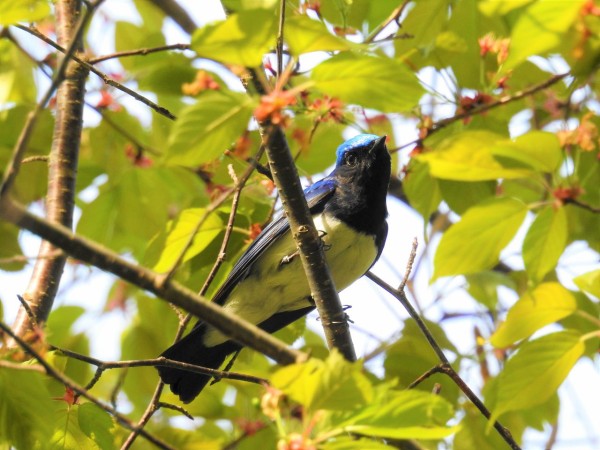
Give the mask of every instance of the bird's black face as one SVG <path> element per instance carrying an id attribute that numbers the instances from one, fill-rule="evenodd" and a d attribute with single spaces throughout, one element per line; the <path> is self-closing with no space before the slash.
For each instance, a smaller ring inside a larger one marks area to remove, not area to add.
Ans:
<path id="1" fill-rule="evenodd" d="M 387 215 L 386 198 L 391 172 L 391 158 L 385 144 L 385 138 L 372 135 L 361 135 L 344 143 L 338 150 L 338 157 L 336 163 L 336 167 L 329 177 L 336 179 L 336 196 L 326 205 L 326 210 L 341 220 L 353 226 L 356 230 L 370 234 L 377 234 L 384 224 Z"/>
<path id="2" fill-rule="evenodd" d="M 340 182 L 362 185 L 371 189 L 377 184 L 383 186 L 386 190 L 389 183 L 391 168 L 391 158 L 385 144 L 386 136 L 375 139 L 360 145 L 347 148 L 339 157 L 337 163 L 334 173 Z"/>

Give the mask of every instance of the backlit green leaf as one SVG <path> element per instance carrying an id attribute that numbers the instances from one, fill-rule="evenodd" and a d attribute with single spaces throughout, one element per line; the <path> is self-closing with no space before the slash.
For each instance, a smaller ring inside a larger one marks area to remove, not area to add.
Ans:
<path id="1" fill-rule="evenodd" d="M 0 372 L 0 444 L 6 444 L 7 448 L 13 446 L 19 449 L 34 449 L 36 442 L 47 442 L 52 433 L 52 414 L 55 404 L 51 399 L 42 374 L 37 372 L 26 370 L 18 370 L 1 367 Z"/>
<path id="2" fill-rule="evenodd" d="M 419 212 L 427 222 L 432 213 L 436 211 L 441 201 L 441 196 L 439 186 L 436 180 L 430 175 L 428 165 L 421 162 L 417 159 L 411 163 L 410 168 L 403 181 L 403 186 L 411 206 Z"/>
<path id="3" fill-rule="evenodd" d="M 50 12 L 50 6 L 48 0 L 21 0 L 17 1 L 9 0 L 0 0 L 0 25 L 8 25 L 19 22 L 32 22 L 46 17 Z"/>
<path id="4" fill-rule="evenodd" d="M 501 178 L 523 178 L 531 175 L 531 171 L 518 168 L 506 168 L 494 158 L 492 151 L 493 145 L 503 138 L 499 135 L 485 131 L 471 131 L 452 136 L 444 140 L 431 151 L 419 155 L 417 159 L 429 164 L 431 175 L 436 178 L 461 181 L 476 181 L 491 180 Z"/>
<path id="5" fill-rule="evenodd" d="M 242 133 L 246 129 L 253 110 L 253 103 L 247 95 L 231 92 L 207 92 L 198 98 L 196 103 L 182 110 L 171 132 L 167 157 L 167 163 L 194 167 L 207 162 L 212 161 L 222 155 Z"/>
<path id="6" fill-rule="evenodd" d="M 163 272 L 168 271 L 181 255 L 197 226 L 203 221 L 202 225 L 196 233 L 192 244 L 183 257 L 182 262 L 186 262 L 204 250 L 220 233 L 225 226 L 217 214 L 207 214 L 206 209 L 202 208 L 195 208 L 182 211 L 181 215 L 176 221 L 172 221 L 167 224 L 168 233 L 163 251 L 158 261 L 154 266 L 154 270 L 158 272 Z"/>
<path id="7" fill-rule="evenodd" d="M 386 112 L 394 112 L 407 111 L 415 106 L 424 92 L 415 75 L 406 65 L 396 60 L 380 56 L 366 56 L 345 52 L 337 55 L 321 63 L 313 69 L 312 76 L 317 88 L 327 95 L 338 98 L 347 103 L 358 104 L 366 108 L 371 108 Z"/>
<path id="8" fill-rule="evenodd" d="M 434 279 L 444 276 L 474 273 L 493 267 L 497 262 L 500 252 L 512 239 L 523 221 L 527 212 L 527 207 L 523 202 L 510 198 L 497 198 L 471 208 L 463 215 L 460 221 L 450 227 L 443 235 L 434 258 Z"/>
<path id="9" fill-rule="evenodd" d="M 319 51 L 349 50 L 354 44 L 330 33 L 324 23 L 316 20 L 311 19 L 305 15 L 298 15 L 287 19 L 285 25 L 285 39 L 293 55 L 297 56 L 304 53 Z"/>
<path id="10" fill-rule="evenodd" d="M 276 39 L 276 13 L 272 10 L 258 9 L 243 10 L 229 16 L 226 20 L 200 28 L 193 34 L 191 48 L 201 57 L 207 58 L 226 63 L 235 64 L 247 67 L 256 67 L 261 65 L 264 54 L 275 47 Z"/>
<path id="11" fill-rule="evenodd" d="M 535 55 L 544 55 L 558 46 L 565 37 L 565 33 L 572 25 L 584 0 L 557 1 L 538 0 L 521 13 L 512 31 L 510 50 L 508 58 L 503 66 L 503 70 L 510 70 L 530 56 Z"/>
<path id="12" fill-rule="evenodd" d="M 563 331 L 550 334 L 522 345 L 517 353 L 508 360 L 504 369 L 498 377 L 497 383 L 496 402 L 492 409 L 491 423 L 504 413 L 515 410 L 527 409 L 544 402 L 553 395 L 569 373 L 573 366 L 582 355 L 585 347 L 578 333 L 571 331 Z"/>
<path id="13" fill-rule="evenodd" d="M 585 291 L 593 295 L 598 298 L 600 298 L 600 269 L 588 272 L 573 279 L 573 282 L 583 291 Z"/>
<path id="14" fill-rule="evenodd" d="M 512 307 L 509 311 L 506 320 L 491 337 L 490 341 L 495 347 L 502 348 L 507 347 L 522 339 L 526 338 L 542 327 L 555 322 L 573 313 L 577 308 L 576 300 L 570 292 L 557 282 L 542 283 L 532 291 L 524 294 Z"/>
<path id="15" fill-rule="evenodd" d="M 444 424 L 453 416 L 453 409 L 450 403 L 439 396 L 424 392 L 414 390 L 412 391 L 389 392 L 384 403 L 371 405 L 357 414 L 350 417 L 340 425 L 347 432 L 353 432 L 363 435 L 401 439 L 441 439 L 456 432 L 456 428 L 448 427 Z"/>
<path id="16" fill-rule="evenodd" d="M 565 209 L 561 207 L 556 208 L 550 206 L 539 212 L 536 218 L 529 229 L 523 243 L 523 258 L 526 270 L 531 280 L 536 283 L 541 281 L 547 273 L 554 269 L 567 244 L 568 232 L 567 219 Z"/>
<path id="17" fill-rule="evenodd" d="M 546 172 L 554 172 L 560 165 L 563 157 L 558 138 L 554 133 L 539 131 L 532 131 L 512 140 L 498 142 L 491 150 L 492 155 L 506 157 L 525 164 L 534 169 Z"/>
<path id="18" fill-rule="evenodd" d="M 350 410 L 369 402 L 372 396 L 370 383 L 362 373 L 360 364 L 353 364 L 346 361 L 338 352 L 334 350 L 325 362 L 313 359 L 303 364 L 296 364 L 285 367 L 276 372 L 271 379 L 272 384 L 286 393 L 291 397 L 305 406 L 308 410 L 313 412 L 319 409 L 338 410 Z"/>
<path id="19" fill-rule="evenodd" d="M 78 420 L 79 426 L 86 436 L 96 443 L 102 450 L 109 450 L 115 448 L 114 441 L 111 431 L 114 425 L 113 421 L 108 413 L 93 403 L 84 403 L 78 406 Z"/>

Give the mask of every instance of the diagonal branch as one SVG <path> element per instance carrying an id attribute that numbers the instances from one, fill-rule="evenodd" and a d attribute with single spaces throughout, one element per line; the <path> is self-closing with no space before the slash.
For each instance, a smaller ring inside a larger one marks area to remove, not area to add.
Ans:
<path id="1" fill-rule="evenodd" d="M 162 275 L 128 261 L 98 244 L 75 234 L 63 225 L 54 224 L 31 213 L 24 207 L 5 197 L 0 199 L 0 217 L 45 239 L 75 258 L 111 273 L 197 316 L 242 345 L 247 346 L 265 354 L 281 364 L 288 364 L 306 360 L 306 353 L 291 349 L 279 340 L 255 326 L 225 311 L 220 307 L 195 294 L 190 290 L 175 282 L 161 283 Z"/>
<path id="2" fill-rule="evenodd" d="M 119 423 L 126 428 L 133 430 L 137 429 L 134 423 L 129 419 L 88 392 L 88 390 L 79 385 L 57 370 L 50 364 L 34 349 L 22 339 L 13 332 L 9 326 L 0 321 L 0 329 L 14 340 L 18 345 L 21 348 L 35 359 L 47 374 L 75 392 L 114 416 Z M 155 436 L 142 429 L 138 431 L 142 436 L 159 448 L 167 450 L 174 450 L 173 448 Z"/>

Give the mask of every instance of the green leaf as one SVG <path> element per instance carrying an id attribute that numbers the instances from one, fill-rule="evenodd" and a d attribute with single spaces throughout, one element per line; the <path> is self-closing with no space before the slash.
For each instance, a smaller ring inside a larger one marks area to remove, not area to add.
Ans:
<path id="1" fill-rule="evenodd" d="M 581 290 L 589 293 L 593 295 L 598 298 L 600 298 L 600 269 L 596 269 L 574 278 L 573 281 Z"/>
<path id="2" fill-rule="evenodd" d="M 167 163 L 182 165 L 189 167 L 196 167 L 201 164 L 212 161 L 222 155 L 243 132 L 247 128 L 253 109 L 253 102 L 247 95 L 233 92 L 207 92 L 200 96 L 195 104 L 182 110 L 169 136 Z"/>
<path id="3" fill-rule="evenodd" d="M 296 15 L 288 18 L 285 23 L 285 39 L 292 54 L 298 57 L 300 54 L 318 51 L 350 50 L 356 44 L 331 34 L 323 22 L 311 19 L 305 15 Z"/>
<path id="4" fill-rule="evenodd" d="M 434 258 L 435 270 L 433 280 L 443 276 L 473 273 L 493 267 L 498 261 L 500 252 L 512 239 L 521 225 L 527 213 L 527 207 L 523 202 L 510 198 L 496 198 L 468 210 L 462 217 L 460 221 L 450 227 L 442 237 Z"/>
<path id="5" fill-rule="evenodd" d="M 112 418 L 108 413 L 92 403 L 83 403 L 78 408 L 78 422 L 82 431 L 103 450 L 109 450 L 115 448 L 114 439 L 111 430 L 114 426 Z"/>
<path id="6" fill-rule="evenodd" d="M 229 16 L 226 20 L 200 28 L 193 33 L 191 48 L 201 57 L 207 58 L 226 63 L 236 64 L 246 67 L 256 67 L 260 65 L 265 54 L 275 47 L 277 24 L 274 10 L 256 9 L 240 11 Z"/>
<path id="7" fill-rule="evenodd" d="M 450 137 L 444 140 L 432 151 L 417 156 L 418 160 L 429 163 L 430 172 L 433 177 L 450 180 L 465 181 L 475 181 L 492 180 L 500 178 L 523 178 L 531 176 L 531 171 L 517 168 L 505 168 L 494 158 L 492 151 L 493 145 L 502 139 L 499 135 L 485 131 L 466 131 Z"/>
<path id="8" fill-rule="evenodd" d="M 13 271 L 17 271 L 24 268 L 26 261 L 23 259 L 19 260 L 14 258 L 22 257 L 22 250 L 18 240 L 19 229 L 13 225 L 7 222 L 0 222 L 0 235 L 2 238 L 0 241 L 0 270 Z"/>
<path id="9" fill-rule="evenodd" d="M 553 172 L 558 169 L 562 161 L 563 157 L 557 135 L 553 133 L 540 131 L 532 131 L 512 140 L 502 141 L 497 143 L 491 150 L 491 153 L 496 156 L 506 157 L 525 164 L 533 169 L 545 172 Z"/>
<path id="10" fill-rule="evenodd" d="M 495 347 L 504 348 L 509 346 L 522 339 L 526 338 L 541 328 L 557 321 L 573 313 L 577 308 L 577 302 L 571 293 L 557 282 L 540 283 L 532 292 L 525 293 L 509 310 L 506 320 L 491 337 L 490 341 Z"/>
<path id="11" fill-rule="evenodd" d="M 495 196 L 496 192 L 496 180 L 476 182 L 465 182 L 439 179 L 438 182 L 439 188 L 443 199 L 454 212 L 461 215 L 471 207 Z"/>
<path id="12" fill-rule="evenodd" d="M 511 34 L 511 42 L 509 56 L 503 66 L 504 71 L 510 70 L 532 55 L 545 55 L 558 46 L 565 37 L 565 33 L 573 24 L 584 0 L 575 0 L 560 2 L 540 0 L 535 2 L 520 14 Z"/>
<path id="13" fill-rule="evenodd" d="M 347 362 L 337 351 L 333 351 L 325 362 L 311 358 L 307 363 L 287 366 L 277 371 L 270 380 L 272 384 L 286 393 L 292 398 L 305 406 L 308 410 L 313 412 L 319 409 L 337 410 L 344 411 L 354 409 L 367 403 L 372 397 L 371 384 L 361 372 L 361 365 Z"/>
<path id="14" fill-rule="evenodd" d="M 152 238 L 163 229 L 170 215 L 188 206 L 192 201 L 202 197 L 204 186 L 195 173 L 176 167 L 153 167 L 144 169 L 130 167 L 117 176 L 110 178 L 107 183 L 101 186 L 99 196 L 89 204 L 81 204 L 82 215 L 77 227 L 78 232 L 118 251 L 128 250 L 133 252 L 134 256 L 139 258 Z"/>
<path id="15" fill-rule="evenodd" d="M 31 449 L 36 448 L 35 444 L 41 442 L 47 442 L 52 434 L 53 410 L 55 406 L 50 398 L 48 390 L 44 382 L 44 375 L 37 372 L 26 370 L 16 370 L 3 367 L 0 371 L 0 443 L 20 449 Z"/>
<path id="16" fill-rule="evenodd" d="M 416 158 L 411 164 L 408 172 L 403 181 L 403 186 L 411 206 L 419 212 L 426 221 L 428 221 L 432 213 L 436 211 L 441 201 L 441 195 L 438 182 L 430 175 L 428 165 L 421 162 Z"/>
<path id="17" fill-rule="evenodd" d="M 377 440 L 373 440 L 365 438 L 357 438 L 353 436 L 344 436 L 331 440 L 330 440 L 319 445 L 319 449 L 326 450 L 390 450 L 398 448 L 396 447 L 387 445 Z"/>
<path id="18" fill-rule="evenodd" d="M 0 25 L 10 25 L 19 22 L 32 22 L 45 18 L 50 12 L 50 6 L 48 0 L 21 0 L 17 1 L 7 0 L 0 0 Z"/>
<path id="19" fill-rule="evenodd" d="M 453 409 L 451 404 L 439 396 L 424 392 L 414 390 L 412 391 L 389 392 L 384 403 L 372 404 L 357 414 L 351 416 L 338 426 L 347 432 L 376 437 L 400 439 L 442 439 L 456 432 L 457 428 L 444 426 L 446 422 L 453 416 Z"/>
<path id="20" fill-rule="evenodd" d="M 495 404 L 492 409 L 492 415 L 489 422 L 490 426 L 499 416 L 509 411 L 527 409 L 544 402 L 552 396 L 567 376 L 576 362 L 583 354 L 585 347 L 578 333 L 571 331 L 564 331 L 550 334 L 529 342 L 524 343 L 516 354 L 509 359 L 497 380 Z"/>
<path id="21" fill-rule="evenodd" d="M 196 233 L 192 244 L 183 257 L 182 262 L 186 262 L 206 249 L 210 244 L 220 233 L 223 229 L 224 225 L 219 216 L 213 213 L 208 214 L 205 208 L 194 208 L 182 211 L 179 218 L 175 221 L 170 221 L 167 225 L 167 235 L 165 245 L 158 262 L 154 266 L 154 270 L 158 272 L 164 272 L 169 270 L 182 253 L 193 232 L 203 218 L 205 218 L 201 227 Z"/>
<path id="22" fill-rule="evenodd" d="M 539 213 L 529 229 L 523 243 L 523 258 L 526 270 L 531 280 L 535 283 L 540 282 L 546 274 L 554 269 L 567 244 L 568 234 L 567 216 L 564 208 L 549 206 Z"/>
<path id="23" fill-rule="evenodd" d="M 405 64 L 391 58 L 360 55 L 347 52 L 343 52 L 321 63 L 313 69 L 311 77 L 320 91 L 332 97 L 337 97 L 346 103 L 357 104 L 367 108 L 371 108 L 386 112 L 393 112 L 406 111 L 416 106 L 421 96 L 424 92 L 415 75 Z"/>
<path id="24" fill-rule="evenodd" d="M 102 448 L 85 434 L 80 427 L 78 420 L 78 411 L 81 405 L 68 405 L 64 403 L 56 407 L 54 416 L 55 430 L 50 442 L 49 448 L 59 450 L 77 450 L 83 448 L 93 450 Z"/>
<path id="25" fill-rule="evenodd" d="M 415 51 L 415 49 L 422 49 L 426 53 L 431 51 L 435 43 L 437 38 L 442 32 L 445 24 L 448 18 L 448 0 L 431 0 L 427 2 L 415 2 L 414 6 L 408 13 L 406 17 L 402 22 L 402 31 L 412 36 L 412 39 L 397 39 L 394 43 L 397 54 L 402 56 L 406 53 Z"/>
<path id="26" fill-rule="evenodd" d="M 498 299 L 498 287 L 503 286 L 516 290 L 516 285 L 506 274 L 495 271 L 484 271 L 465 276 L 468 284 L 467 292 L 476 300 L 491 310 L 495 310 Z"/>

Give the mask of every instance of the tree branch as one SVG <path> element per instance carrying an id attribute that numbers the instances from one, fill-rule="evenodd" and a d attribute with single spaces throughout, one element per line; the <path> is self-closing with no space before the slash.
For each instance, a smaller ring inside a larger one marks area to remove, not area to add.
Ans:
<path id="1" fill-rule="evenodd" d="M 77 166 L 82 126 L 83 104 L 87 71 L 80 66 L 69 62 L 66 55 L 60 66 L 66 66 L 63 71 L 64 79 L 57 90 L 57 110 L 51 150 L 49 158 L 48 190 L 46 198 L 46 212 L 48 221 L 61 224 L 68 228 L 72 228 Z M 57 254 L 57 247 L 46 241 L 42 241 L 29 283 L 23 296 L 38 324 L 43 324 L 50 314 L 67 258 L 63 253 Z M 82 50 L 81 36 L 77 27 L 86 22 L 85 17 L 78 23 L 80 1 L 74 0 L 62 0 L 56 3 L 57 29 L 58 41 L 74 53 Z M 13 328 L 17 334 L 22 337 L 32 329 L 29 312 L 20 308 Z"/>
<path id="2" fill-rule="evenodd" d="M 88 390 L 79 385 L 53 367 L 36 351 L 28 344 L 13 332 L 9 326 L 0 321 L 0 329 L 14 340 L 25 352 L 30 354 L 43 368 L 45 373 L 75 392 L 114 416 L 121 425 L 132 430 L 137 429 L 134 423 L 129 419 L 101 401 L 89 393 Z M 149 441 L 158 447 L 167 450 L 174 450 L 172 447 L 155 436 L 142 429 L 138 432 Z"/>
<path id="3" fill-rule="evenodd" d="M 322 243 L 311 216 L 301 186 L 297 170 L 283 132 L 281 128 L 268 123 L 262 123 L 260 129 L 265 143 L 272 174 L 282 200 L 283 207 L 288 219 L 293 237 L 298 247 L 301 259 L 311 292 L 319 313 L 329 348 L 337 348 L 348 361 L 356 361 L 355 351 L 353 346 L 346 315 L 340 301 L 326 261 Z"/>
<path id="4" fill-rule="evenodd" d="M 220 307 L 195 294 L 190 290 L 175 282 L 165 284 L 161 283 L 162 275 L 128 261 L 98 244 L 77 235 L 63 226 L 51 223 L 30 213 L 22 206 L 3 196 L 0 200 L 0 217 L 45 239 L 75 258 L 111 273 L 197 316 L 242 345 L 247 346 L 265 354 L 281 364 L 288 364 L 306 360 L 308 356 L 304 353 L 290 348 L 279 340 L 255 326 L 238 317 L 226 312 Z"/>
<path id="5" fill-rule="evenodd" d="M 162 107 L 128 87 L 110 78 L 104 73 L 96 68 L 87 61 L 75 55 L 71 55 L 72 59 L 82 66 L 102 79 L 104 83 L 117 89 L 125 93 L 154 110 L 158 113 L 174 121 L 177 118 L 167 109 Z M 63 46 L 54 42 L 34 27 L 28 27 L 20 25 L 16 25 L 16 27 L 37 37 L 64 54 L 66 51 Z"/>
<path id="6" fill-rule="evenodd" d="M 406 297 L 403 291 L 399 291 L 369 271 L 366 275 L 373 281 L 397 299 L 402 304 L 409 314 L 417 324 L 431 347 L 438 357 L 441 363 L 426 373 L 415 382 L 417 384 L 434 373 L 441 372 L 449 376 L 460 389 L 479 410 L 485 418 L 490 419 L 491 414 L 482 402 L 452 367 L 439 345 L 423 320 L 412 306 Z M 509 430 L 502 425 L 496 420 L 493 425 L 500 435 L 513 450 L 520 450 L 520 448 L 513 438 Z"/>

